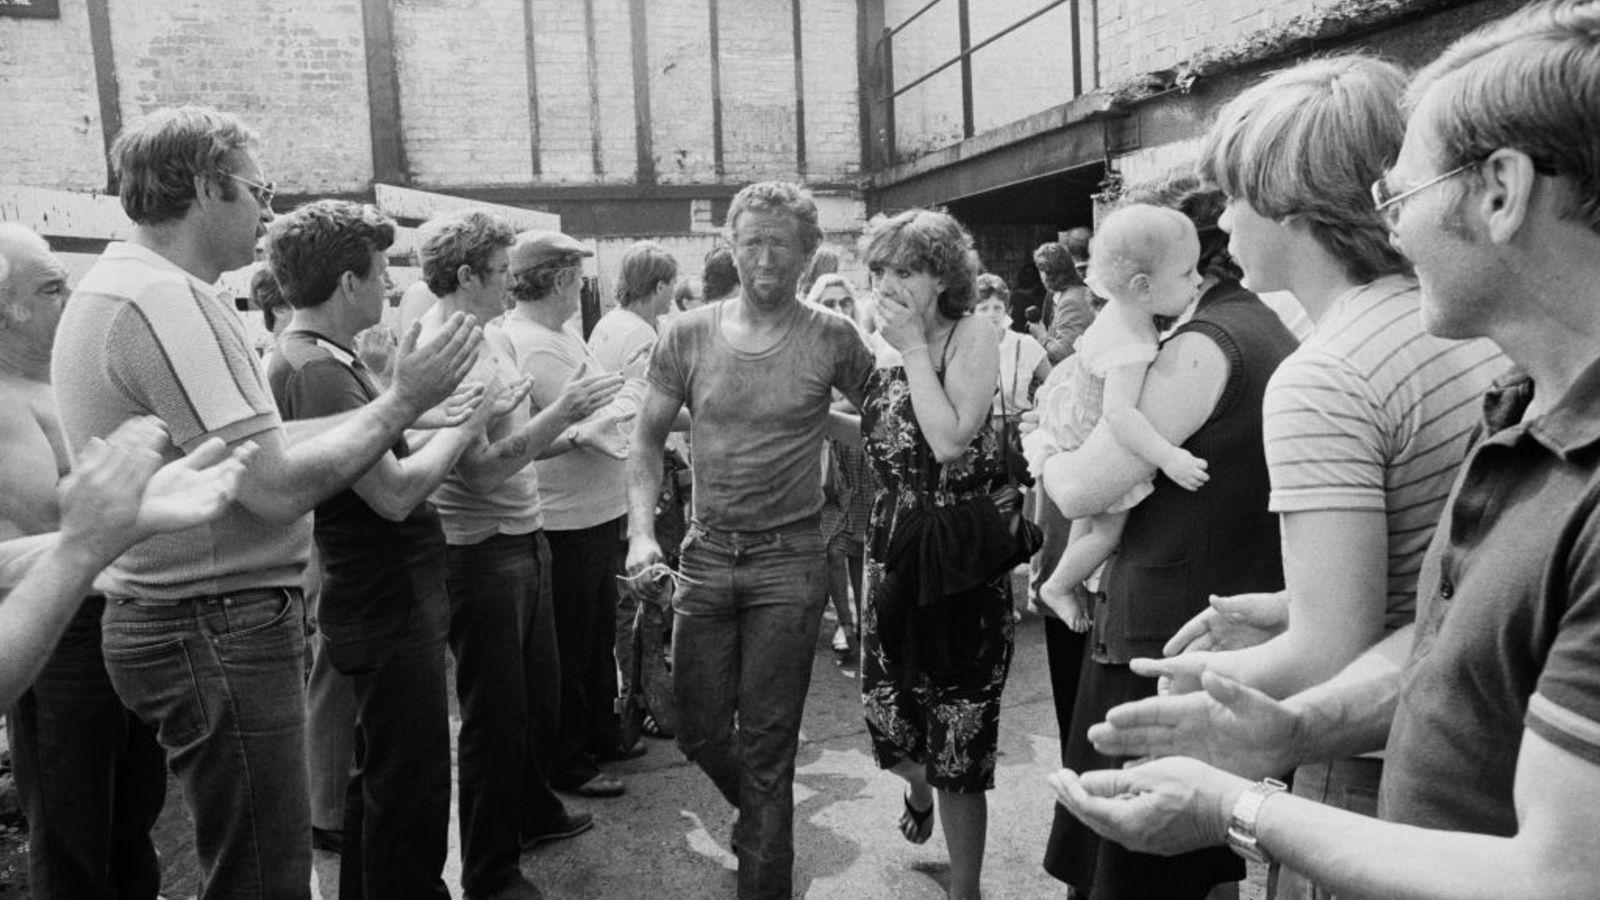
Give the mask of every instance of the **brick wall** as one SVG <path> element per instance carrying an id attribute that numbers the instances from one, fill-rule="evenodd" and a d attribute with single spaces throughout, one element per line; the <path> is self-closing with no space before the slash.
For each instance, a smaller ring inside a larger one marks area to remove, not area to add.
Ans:
<path id="1" fill-rule="evenodd" d="M 60 20 L 0 18 L 0 179 L 28 185 L 53 185 L 83 189 L 104 188 L 106 180 L 102 133 L 88 23 L 83 3 L 62 2 Z"/>
<path id="2" fill-rule="evenodd" d="M 629 0 L 594 0 L 596 53 L 598 60 L 598 110 L 601 171 L 594 180 L 609 182 L 631 182 L 635 180 L 638 166 L 632 49 L 632 20 Z M 655 15 L 655 3 L 649 1 L 646 22 Z M 702 137 L 702 142 L 709 145 L 709 137 Z"/>
<path id="3" fill-rule="evenodd" d="M 534 52 L 539 122 L 540 181 L 547 183 L 588 183 L 595 178 L 593 131 L 591 117 L 588 51 L 583 4 L 562 0 L 532 0 L 534 14 Z"/>
<path id="4" fill-rule="evenodd" d="M 713 133 L 712 72 L 709 44 L 709 0 L 651 0 L 647 19 L 650 62 L 652 137 L 658 181 L 670 184 L 703 183 L 716 181 Z"/>
<path id="5" fill-rule="evenodd" d="M 1168 68 L 1214 45 L 1232 43 L 1252 33 L 1273 28 L 1295 17 L 1339 7 L 1341 0 L 1101 0 L 1100 11 L 1101 82 L 1113 86 L 1139 74 Z"/>
<path id="6" fill-rule="evenodd" d="M 530 181 L 532 174 L 531 132 L 529 123 L 523 4 L 518 0 L 396 0 L 392 7 L 395 50 L 407 165 L 418 186 L 518 184 Z"/>
<path id="7" fill-rule="evenodd" d="M 724 0 L 719 5 L 722 103 L 724 130 L 724 169 L 729 180 L 746 181 L 796 177 L 798 166 L 796 143 L 795 89 L 792 17 L 789 0 Z"/>
<path id="8" fill-rule="evenodd" d="M 805 111 L 807 177 L 812 180 L 844 182 L 860 174 L 859 78 L 854 55 L 854 41 L 845 38 L 855 34 L 857 13 L 855 0 L 806 0 L 802 4 L 801 33 Z"/>
<path id="9" fill-rule="evenodd" d="M 261 161 L 266 173 L 284 190 L 355 190 L 370 182 L 372 170 L 361 7 L 356 0 L 236 0 L 228 5 L 228 16 L 216 15 L 217 4 L 204 0 L 167 0 L 158 4 L 109 3 L 112 44 L 121 90 L 121 111 L 127 123 L 155 108 L 190 103 L 211 105 L 235 113 L 262 136 Z M 59 178 L 43 183 L 58 186 Z"/>

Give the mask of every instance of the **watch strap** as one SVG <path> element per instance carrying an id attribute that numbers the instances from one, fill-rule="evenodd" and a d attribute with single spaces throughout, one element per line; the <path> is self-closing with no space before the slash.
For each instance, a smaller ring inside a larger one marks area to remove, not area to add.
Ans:
<path id="1" fill-rule="evenodd" d="M 1277 779 L 1267 778 L 1252 785 L 1243 792 L 1235 803 L 1230 815 L 1226 836 L 1227 845 L 1242 857 L 1250 861 L 1261 863 L 1271 862 L 1271 856 L 1259 845 L 1258 832 L 1258 822 L 1260 811 L 1267 798 L 1286 789 L 1285 783 Z"/>

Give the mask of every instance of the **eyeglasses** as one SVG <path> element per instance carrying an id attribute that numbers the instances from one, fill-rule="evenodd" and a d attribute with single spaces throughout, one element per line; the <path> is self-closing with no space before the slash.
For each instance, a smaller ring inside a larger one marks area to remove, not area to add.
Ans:
<path id="1" fill-rule="evenodd" d="M 1370 189 L 1375 209 L 1390 229 L 1395 228 L 1402 202 L 1425 189 L 1449 179 L 1477 166 L 1480 161 L 1474 160 L 1461 165 L 1399 193 L 1391 193 L 1387 181 L 1387 173 L 1372 183 Z"/>
<path id="2" fill-rule="evenodd" d="M 262 206 L 270 209 L 272 201 L 275 195 L 275 185 L 271 182 L 262 183 L 256 182 L 233 173 L 224 172 L 225 176 L 235 180 L 246 186 L 256 201 Z"/>

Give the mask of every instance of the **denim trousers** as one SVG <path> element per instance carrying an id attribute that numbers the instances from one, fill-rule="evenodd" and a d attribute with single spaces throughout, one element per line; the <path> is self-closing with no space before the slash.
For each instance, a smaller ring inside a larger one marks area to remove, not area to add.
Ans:
<path id="1" fill-rule="evenodd" d="M 443 541 L 407 560 L 402 570 L 386 574 L 386 600 L 397 615 L 381 623 L 323 624 L 330 662 L 352 683 L 355 709 L 354 750 L 342 825 L 344 839 L 340 870 L 340 896 L 349 900 L 443 900 L 451 897 L 442 877 L 447 855 L 450 793 L 450 752 L 445 648 L 449 613 Z M 324 601 L 344 586 L 330 577 Z"/>
<path id="2" fill-rule="evenodd" d="M 22 695 L 8 713 L 9 737 L 18 791 L 27 817 L 30 895 L 37 900 L 153 900 L 159 893 L 161 870 L 150 832 L 165 804 L 166 763 L 153 731 L 122 705 L 107 674 L 101 647 L 102 597 L 84 600 L 32 687 Z"/>
<path id="3" fill-rule="evenodd" d="M 560 716 L 560 672 L 550 588 L 550 549 L 542 531 L 518 535 L 495 535 L 471 545 L 450 545 L 447 550 L 450 605 L 449 645 L 456 660 L 457 692 L 462 723 L 458 739 L 459 812 L 465 892 L 474 896 L 494 893 L 520 877 L 519 862 L 523 842 L 555 828 L 567 812 L 548 784 L 550 764 Z"/>
<path id="4" fill-rule="evenodd" d="M 102 622 L 105 665 L 118 695 L 144 722 L 154 726 L 169 765 L 179 781 L 194 828 L 197 858 L 201 868 L 200 900 L 279 900 L 310 897 L 310 869 L 308 777 L 304 754 L 304 606 L 299 588 L 280 587 L 242 590 L 230 594 L 177 601 L 125 599 L 107 603 Z"/>
<path id="5" fill-rule="evenodd" d="M 724 797 L 740 811 L 732 839 L 739 862 L 738 895 L 743 900 L 790 897 L 793 865 L 793 780 L 800 727 L 826 591 L 824 548 L 817 521 L 813 519 L 764 532 L 726 533 L 691 524 L 682 548 L 681 586 L 674 598 L 674 631 L 671 651 L 675 695 L 680 717 L 677 739 L 680 749 L 711 778 Z"/>
<path id="6" fill-rule="evenodd" d="M 625 552 L 620 518 L 586 529 L 544 531 L 551 550 L 552 603 L 560 659 L 561 707 L 560 727 L 552 761 L 551 782 L 562 787 L 577 787 L 600 773 L 594 755 L 617 749 L 621 743 L 620 722 L 614 707 L 618 691 L 615 651 L 618 592 L 617 578 Z"/>
<path id="7" fill-rule="evenodd" d="M 1367 757 L 1354 757 L 1299 766 L 1294 772 L 1292 793 L 1325 805 L 1371 817 L 1377 817 L 1377 796 L 1383 768 L 1382 759 Z M 1268 875 L 1275 900 L 1334 900 L 1335 894 L 1295 871 L 1274 862 Z"/>
<path id="8" fill-rule="evenodd" d="M 342 832 L 347 793 L 354 751 L 356 722 L 356 699 L 352 678 L 338 672 L 329 659 L 324 635 L 318 632 L 308 637 L 312 659 L 307 687 L 306 711 L 307 719 L 307 757 L 309 769 L 312 823 L 316 828 L 331 832 Z"/>

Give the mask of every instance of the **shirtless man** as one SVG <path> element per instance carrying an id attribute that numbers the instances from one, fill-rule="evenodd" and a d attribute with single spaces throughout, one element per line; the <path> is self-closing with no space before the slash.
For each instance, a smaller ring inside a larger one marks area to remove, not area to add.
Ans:
<path id="1" fill-rule="evenodd" d="M 19 792 L 29 824 L 30 893 L 37 899 L 114 896 L 147 899 L 156 897 L 161 875 L 149 828 L 159 815 L 165 799 L 164 761 L 153 732 L 124 707 L 110 683 L 101 656 L 100 619 L 104 598 L 85 597 L 35 683 L 8 711 L 9 733 Z M 66 271 L 42 238 L 19 224 L 0 224 L 0 459 L 0 537 L 18 537 L 55 531 L 59 527 L 58 482 L 69 471 L 70 459 L 58 421 L 49 376 L 52 344 L 67 292 Z"/>

